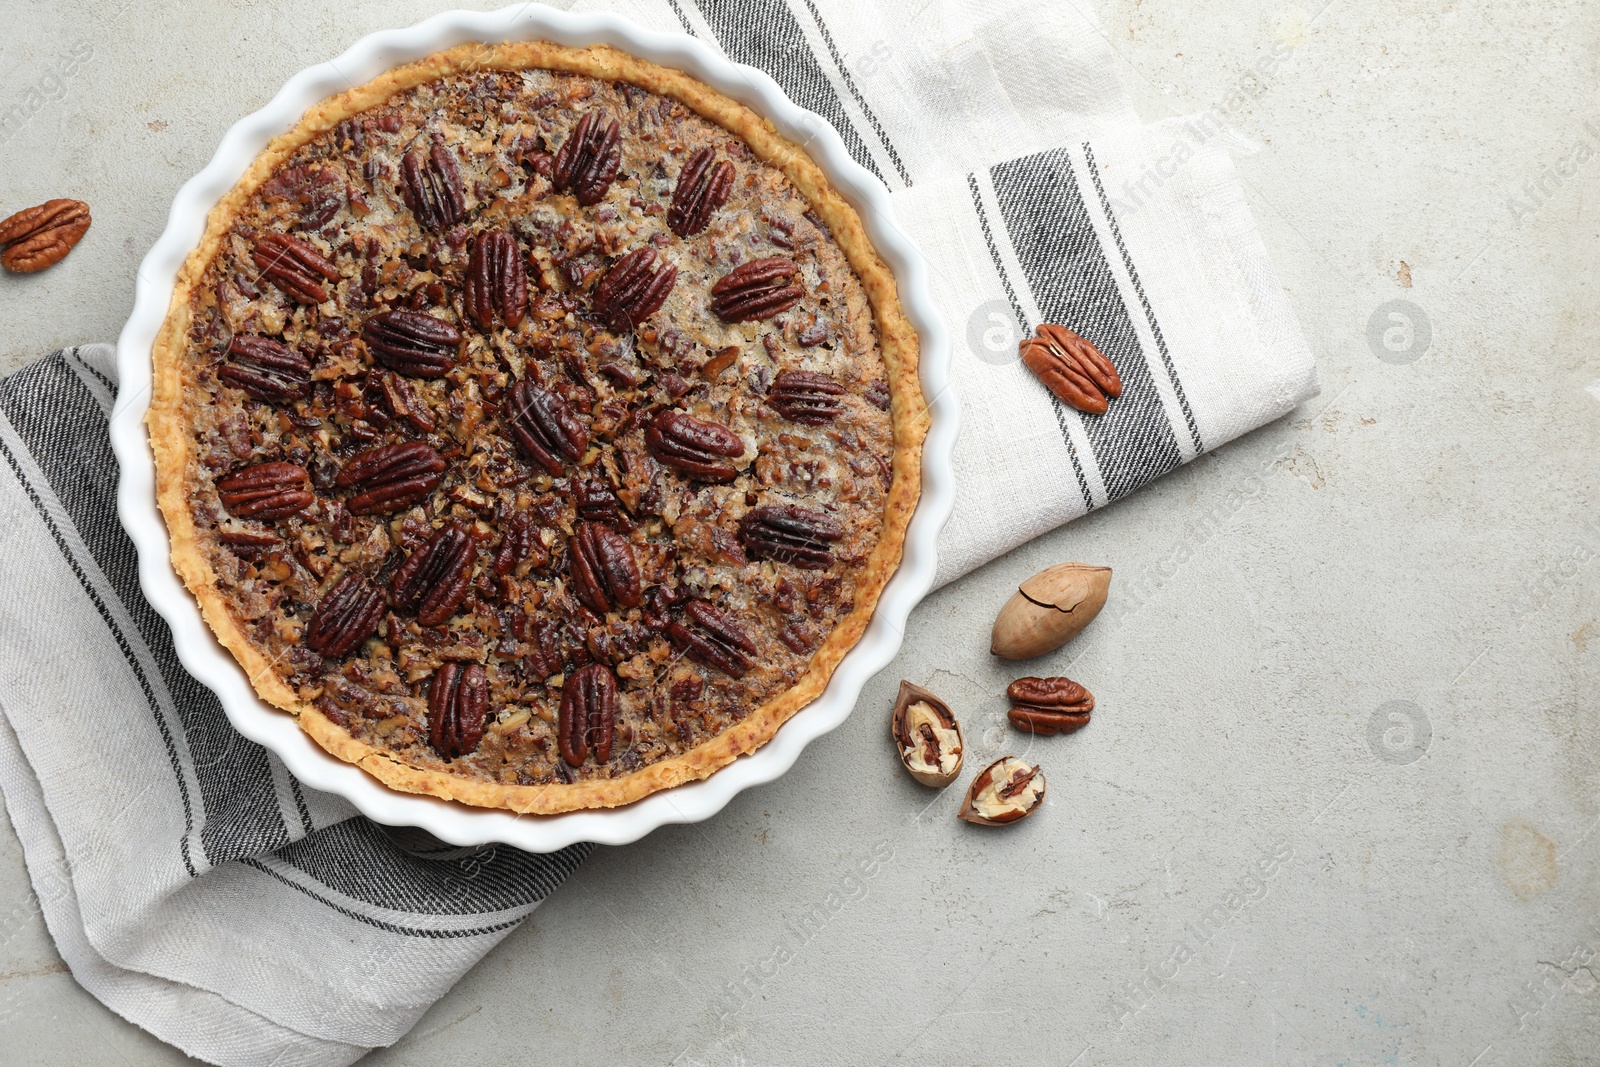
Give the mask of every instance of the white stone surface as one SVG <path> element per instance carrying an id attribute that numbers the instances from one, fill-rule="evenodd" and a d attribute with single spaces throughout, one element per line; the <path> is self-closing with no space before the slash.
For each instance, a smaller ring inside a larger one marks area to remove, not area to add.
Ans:
<path id="1" fill-rule="evenodd" d="M 1229 104 L 1235 127 L 1262 147 L 1239 161 L 1249 198 L 1320 364 L 1325 394 L 1302 411 L 942 591 L 917 611 L 898 663 L 868 687 L 854 717 L 777 784 L 741 795 L 719 818 L 599 854 L 375 1065 L 573 1063 L 1302 1064 L 1585 1065 L 1600 1061 L 1600 621 L 1596 197 L 1600 197 L 1600 8 L 1574 0 L 1500 6 L 1485 0 L 1305 0 L 1098 0 L 1103 23 L 1143 115 L 1153 119 Z M 64 343 L 114 338 L 130 305 L 134 272 L 179 184 L 201 167 L 226 126 L 264 101 L 287 76 L 374 29 L 416 21 L 436 8 L 396 2 L 1 2 L 0 107 L 39 87 L 54 97 L 0 144 L 0 209 L 67 195 L 91 202 L 96 224 L 69 261 L 33 278 L 0 277 L 0 366 L 13 368 Z M 70 981 L 36 914 L 10 827 L 0 831 L 0 1053 L 5 1064 L 176 1063 L 182 1056 L 107 1011 Z M 990 618 L 1021 577 L 1063 558 L 1110 564 L 1117 570 L 1109 612 L 1072 646 L 1029 667 L 1083 680 L 1100 702 L 1085 732 L 1029 744 L 1001 727 L 1008 670 L 986 655 Z M 886 737 L 886 712 L 900 676 L 936 688 L 963 714 L 974 761 L 1014 748 L 1043 763 L 1051 781 L 1047 809 L 1010 831 L 956 823 L 957 795 L 923 790 L 901 772 Z M 80 41 L 93 52 L 62 84 L 47 77 Z M 1275 48 L 1290 55 L 1264 82 L 1248 75 Z M 1194 931 L 1220 905 L 1221 931 Z M 1377 315 L 1397 299 L 1410 323 Z"/>

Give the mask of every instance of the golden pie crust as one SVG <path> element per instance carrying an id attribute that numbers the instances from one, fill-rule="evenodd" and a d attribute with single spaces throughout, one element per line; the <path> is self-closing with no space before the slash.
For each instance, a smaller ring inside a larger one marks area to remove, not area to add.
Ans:
<path id="1" fill-rule="evenodd" d="M 292 715 L 320 746 L 398 790 L 524 813 L 546 814 L 627 804 L 663 789 L 704 778 L 768 741 L 785 721 L 822 692 L 838 663 L 862 636 L 882 590 L 900 562 L 905 532 L 920 493 L 920 455 L 929 420 L 918 382 L 918 337 L 899 304 L 894 277 L 875 252 L 855 211 L 808 156 L 753 111 L 689 76 L 603 46 L 574 49 L 543 42 L 460 46 L 399 68 L 311 108 L 295 128 L 273 140 L 211 212 L 203 239 L 179 272 L 169 314 L 154 346 L 154 387 L 148 421 L 157 470 L 158 498 L 171 535 L 173 565 L 197 599 L 208 625 L 244 668 L 261 698 Z M 629 84 L 679 103 L 740 139 L 762 161 L 789 179 L 825 224 L 866 293 L 887 378 L 893 443 L 892 469 L 878 542 L 855 576 L 856 602 L 815 649 L 800 679 L 726 729 L 684 752 L 611 778 L 527 785 L 490 781 L 407 764 L 342 727 L 292 687 L 242 626 L 201 543 L 190 503 L 192 455 L 192 385 L 185 370 L 192 295 L 239 213 L 292 152 L 347 119 L 423 83 L 462 73 L 543 69 Z"/>

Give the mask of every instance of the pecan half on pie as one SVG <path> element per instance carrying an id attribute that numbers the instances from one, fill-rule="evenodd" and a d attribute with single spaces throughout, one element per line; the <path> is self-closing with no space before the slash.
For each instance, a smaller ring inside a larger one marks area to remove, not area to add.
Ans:
<path id="1" fill-rule="evenodd" d="M 264 699 L 293 714 L 318 743 L 398 789 L 539 814 L 616 805 L 707 775 L 760 745 L 819 692 L 864 628 L 899 557 L 915 500 L 926 417 L 917 382 L 917 340 L 858 218 L 812 161 L 750 111 L 686 75 L 604 48 L 574 50 L 537 42 L 460 48 L 399 69 L 321 105 L 267 150 L 213 212 L 203 241 L 184 267 L 157 349 L 151 432 L 175 566 Z"/>

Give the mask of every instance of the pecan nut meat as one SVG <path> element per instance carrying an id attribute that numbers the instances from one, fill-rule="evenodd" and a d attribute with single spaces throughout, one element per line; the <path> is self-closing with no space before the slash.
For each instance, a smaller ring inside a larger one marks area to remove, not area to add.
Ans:
<path id="1" fill-rule="evenodd" d="M 252 259 L 263 276 L 288 296 L 301 303 L 320 304 L 330 297 L 325 283 L 337 282 L 340 277 L 339 270 L 312 245 L 303 239 L 285 233 L 267 233 L 258 238 L 252 250 Z"/>
<path id="2" fill-rule="evenodd" d="M 755 643 L 739 626 L 732 617 L 708 601 L 697 599 L 684 604 L 682 619 L 669 622 L 665 632 L 672 645 L 695 661 L 714 668 L 735 679 L 742 678 L 750 668 L 757 649 Z"/>
<path id="3" fill-rule="evenodd" d="M 84 202 L 72 199 L 52 199 L 42 204 L 19 211 L 0 222 L 0 266 L 15 273 L 32 273 L 48 268 L 63 259 L 83 237 L 92 222 L 89 206 Z"/>
<path id="4" fill-rule="evenodd" d="M 845 393 L 844 387 L 832 377 L 824 373 L 801 370 L 788 370 L 777 375 L 767 396 L 767 403 L 787 420 L 808 425 L 824 425 L 834 420 L 843 410 L 840 399 Z"/>
<path id="5" fill-rule="evenodd" d="M 729 461 L 743 457 L 746 448 L 743 440 L 731 430 L 719 424 L 695 418 L 679 410 L 669 409 L 658 412 L 646 429 L 645 438 L 647 449 L 660 462 L 704 482 L 727 482 L 736 478 L 739 470 Z"/>
<path id="6" fill-rule="evenodd" d="M 551 174 L 552 183 L 557 190 L 573 194 L 581 206 L 591 206 L 603 199 L 617 172 L 621 161 L 620 123 L 615 119 L 597 112 L 587 112 L 554 156 Z"/>
<path id="7" fill-rule="evenodd" d="M 432 677 L 429 693 L 429 739 L 432 746 L 444 759 L 453 760 L 472 753 L 478 748 L 484 732 L 487 714 L 489 689 L 486 670 L 483 665 L 475 663 L 467 664 L 451 661 L 441 665 Z"/>
<path id="8" fill-rule="evenodd" d="M 363 325 L 362 336 L 372 354 L 379 362 L 397 373 L 412 377 L 425 378 L 442 378 L 456 363 L 462 338 L 454 326 L 429 314 L 406 310 L 390 310 L 373 315 Z"/>
<path id="9" fill-rule="evenodd" d="M 569 549 L 569 568 L 573 592 L 584 605 L 601 616 L 617 608 L 638 607 L 641 599 L 641 577 L 633 549 L 628 540 L 611 528 L 594 522 L 581 522 L 575 531 Z"/>
<path id="10" fill-rule="evenodd" d="M 421 441 L 375 447 L 358 454 L 342 466 L 335 479 L 335 486 L 358 490 L 345 504 L 352 514 L 377 514 L 394 512 L 423 500 L 438 484 L 446 467 L 445 461 L 435 449 Z"/>
<path id="11" fill-rule="evenodd" d="M 319 601 L 304 632 L 304 644 L 327 658 L 340 658 L 354 649 L 372 635 L 386 610 L 383 595 L 360 573 L 351 571 L 339 580 Z"/>
<path id="12" fill-rule="evenodd" d="M 311 365 L 305 357 L 281 342 L 260 336 L 238 335 L 231 340 L 225 354 L 230 360 L 217 369 L 217 378 L 239 388 L 254 399 L 269 403 L 282 404 L 305 398 L 311 391 Z"/>
<path id="13" fill-rule="evenodd" d="M 1056 397 L 1073 408 L 1089 414 L 1103 414 L 1108 410 L 1109 400 L 1120 396 L 1122 389 L 1120 378 L 1113 364 L 1091 342 L 1062 325 L 1042 324 L 1036 327 L 1035 336 L 1022 341 L 1019 347 L 1023 362 Z"/>
<path id="14" fill-rule="evenodd" d="M 842 539 L 844 531 L 836 521 L 825 514 L 791 505 L 767 505 L 752 509 L 739 520 L 738 536 L 750 557 L 790 564 L 801 569 L 820 570 L 828 568 L 833 562 L 831 543 Z"/>
<path id="15" fill-rule="evenodd" d="M 397 611 L 415 610 L 418 622 L 425 626 L 436 626 L 448 620 L 458 610 L 470 591 L 477 551 L 476 542 L 459 523 L 451 522 L 435 531 L 427 542 L 413 552 L 395 572 L 392 580 L 391 601 Z"/>
<path id="16" fill-rule="evenodd" d="M 684 238 L 695 236 L 706 229 L 713 214 L 725 204 L 731 190 L 735 173 L 733 164 L 726 160 L 714 162 L 715 149 L 708 146 L 697 151 L 683 167 L 675 186 L 667 216 L 668 227 L 677 235 Z"/>
<path id="17" fill-rule="evenodd" d="M 502 525 L 502 539 L 493 561 L 493 571 L 498 577 L 516 576 L 524 571 L 524 563 L 529 567 L 543 567 L 548 561 L 548 554 L 540 542 L 532 520 L 527 512 L 517 511 Z"/>
<path id="18" fill-rule="evenodd" d="M 647 245 L 625 255 L 614 264 L 596 288 L 594 295 L 594 311 L 613 332 L 622 333 L 635 327 L 661 308 L 676 283 L 677 267 L 663 259 L 658 265 L 656 249 Z"/>
<path id="19" fill-rule="evenodd" d="M 462 221 L 466 214 L 462 177 L 455 157 L 444 145 L 432 145 L 425 161 L 419 149 L 406 153 L 401 165 L 401 192 L 405 203 L 422 226 L 438 231 Z"/>
<path id="20" fill-rule="evenodd" d="M 523 454 L 553 477 L 560 476 L 567 465 L 577 463 L 588 447 L 587 431 L 569 406 L 560 396 L 524 379 L 512 386 L 506 413 L 507 422 L 513 438 Z"/>
<path id="21" fill-rule="evenodd" d="M 974 778 L 958 814 L 961 820 L 980 826 L 998 826 L 1010 824 L 1030 815 L 1040 807 L 1045 797 L 1046 781 L 1041 769 L 1013 756 L 1006 756 L 996 761 Z"/>
<path id="22" fill-rule="evenodd" d="M 405 378 L 391 371 L 375 369 L 369 372 L 366 385 L 367 401 L 367 420 L 382 429 L 394 419 L 402 419 L 414 430 L 420 433 L 430 433 L 436 429 L 436 420 L 426 401 L 416 395 Z"/>
<path id="23" fill-rule="evenodd" d="M 507 328 L 515 329 L 525 317 L 528 302 L 526 267 L 515 238 L 506 229 L 481 234 L 475 241 L 470 256 L 464 291 L 464 304 L 468 313 L 482 330 L 492 331 L 496 314 Z"/>
<path id="24" fill-rule="evenodd" d="M 580 767 L 592 751 L 597 763 L 604 764 L 610 760 L 619 708 L 619 699 L 616 681 L 609 667 L 596 663 L 578 669 L 565 681 L 558 712 L 558 748 L 563 761 L 573 768 Z"/>
<path id="25" fill-rule="evenodd" d="M 221 504 L 233 517 L 270 521 L 288 517 L 301 511 L 313 502 L 308 470 L 301 466 L 290 462 L 273 461 L 244 468 L 218 479 L 215 484 Z"/>
<path id="26" fill-rule="evenodd" d="M 933 787 L 947 786 L 959 776 L 963 760 L 964 744 L 960 726 L 949 706 L 930 691 L 903 680 L 900 687 L 891 722 L 891 731 L 904 766 L 919 783 Z"/>
<path id="27" fill-rule="evenodd" d="M 1066 677 L 1022 677 L 1008 685 L 1007 693 L 1014 705 L 1007 714 L 1010 722 L 1019 729 L 1046 736 L 1074 732 L 1087 724 L 1094 706 L 1094 696 L 1080 684 Z"/>
<path id="28" fill-rule="evenodd" d="M 731 323 L 771 318 L 797 304 L 804 295 L 804 289 L 790 281 L 800 274 L 800 267 L 792 261 L 781 257 L 773 257 L 745 262 L 717 281 L 711 288 L 713 311 L 724 320 Z"/>

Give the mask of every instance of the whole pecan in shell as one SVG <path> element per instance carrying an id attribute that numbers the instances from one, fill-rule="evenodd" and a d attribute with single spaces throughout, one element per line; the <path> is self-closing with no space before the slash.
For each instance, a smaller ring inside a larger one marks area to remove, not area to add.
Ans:
<path id="1" fill-rule="evenodd" d="M 799 266 L 786 258 L 774 257 L 745 262 L 717 281 L 712 287 L 712 309 L 726 322 L 738 322 L 770 318 L 795 305 L 804 295 L 803 288 L 790 282 L 800 274 Z"/>
<path id="2" fill-rule="evenodd" d="M 477 554 L 476 542 L 459 523 L 451 522 L 435 531 L 427 542 L 413 552 L 395 572 L 392 583 L 392 604 L 399 611 L 415 610 L 418 622 L 425 626 L 436 626 L 448 620 L 459 608 L 469 593 Z"/>
<path id="3" fill-rule="evenodd" d="M 597 662 L 578 669 L 569 676 L 564 685 L 558 713 L 558 748 L 563 760 L 572 767 L 580 767 L 592 750 L 597 762 L 603 764 L 610 759 L 619 707 L 617 683 L 609 668 Z"/>
<path id="4" fill-rule="evenodd" d="M 566 466 L 581 458 L 588 446 L 587 432 L 565 401 L 559 396 L 527 380 L 521 380 L 512 387 L 506 410 L 508 428 L 523 454 L 553 477 L 561 474 Z"/>
<path id="5" fill-rule="evenodd" d="M 621 161 L 620 126 L 616 120 L 598 112 L 590 112 L 585 114 L 555 155 L 551 175 L 554 187 L 559 191 L 573 194 L 580 205 L 590 206 L 601 201 L 615 177 Z"/>
<path id="6" fill-rule="evenodd" d="M 470 257 L 464 292 L 465 308 L 482 330 L 492 330 L 496 313 L 507 328 L 515 328 L 524 319 L 527 308 L 527 288 L 526 267 L 516 240 L 509 231 L 499 230 L 482 234 L 475 240 Z"/>
<path id="7" fill-rule="evenodd" d="M 234 517 L 270 521 L 293 515 L 310 505 L 314 499 L 307 470 L 297 464 L 275 461 L 247 467 L 218 479 L 215 484 L 221 504 Z"/>
<path id="8" fill-rule="evenodd" d="M 641 577 L 632 546 L 622 535 L 606 526 L 591 521 L 578 524 L 569 547 L 569 568 L 573 592 L 584 605 L 601 616 L 617 608 L 637 607 L 641 598 Z"/>
<path id="9" fill-rule="evenodd" d="M 375 630 L 385 611 L 384 596 L 361 574 L 351 571 L 340 579 L 319 601 L 304 632 L 304 644 L 329 659 L 342 657 L 367 639 Z"/>
<path id="10" fill-rule="evenodd" d="M 824 425 L 836 418 L 842 411 L 841 397 L 845 391 L 844 387 L 829 375 L 805 370 L 788 370 L 780 373 L 774 381 L 767 397 L 767 402 L 787 420 L 809 425 Z"/>
<path id="11" fill-rule="evenodd" d="M 334 483 L 341 488 L 354 488 L 359 491 L 347 501 L 347 508 L 353 515 L 394 512 L 424 499 L 437 485 L 447 464 L 436 450 L 421 441 L 375 447 L 358 454 L 340 468 Z"/>
<path id="12" fill-rule="evenodd" d="M 86 202 L 70 199 L 52 199 L 42 204 L 19 211 L 0 222 L 0 266 L 15 273 L 31 273 L 50 267 L 65 257 L 81 239 L 91 224 L 90 210 Z"/>
<path id="13" fill-rule="evenodd" d="M 658 266 L 656 249 L 647 245 L 625 255 L 614 264 L 596 288 L 594 294 L 594 310 L 612 331 L 621 333 L 633 328 L 659 310 L 675 285 L 677 274 L 677 266 L 664 261 Z"/>
<path id="14" fill-rule="evenodd" d="M 1092 694 L 1080 684 L 1066 677 L 1022 677 L 1010 684 L 1007 693 L 1014 705 L 1007 714 L 1013 726 L 1038 734 L 1049 735 L 1074 732 L 1088 723 L 1095 702 Z"/>
<path id="15" fill-rule="evenodd" d="M 833 561 L 831 544 L 843 537 L 843 530 L 835 520 L 825 514 L 790 505 L 768 505 L 755 508 L 745 514 L 739 521 L 739 538 L 752 558 L 764 558 L 806 569 L 826 569 Z"/>
<path id="16" fill-rule="evenodd" d="M 362 336 L 376 360 L 397 373 L 413 377 L 428 378 L 442 377 L 455 365 L 462 336 L 453 325 L 426 313 L 406 310 L 390 310 L 373 315 L 363 325 Z"/>
<path id="17" fill-rule="evenodd" d="M 252 250 L 252 259 L 265 278 L 294 300 L 304 303 L 318 304 L 327 300 L 329 295 L 324 282 L 336 282 L 340 276 L 337 268 L 313 246 L 301 238 L 281 233 L 267 233 L 258 238 Z"/>
<path id="18" fill-rule="evenodd" d="M 238 335 L 231 340 L 225 354 L 231 360 L 217 369 L 217 378 L 239 388 L 255 399 L 269 403 L 285 403 L 305 398 L 311 390 L 311 365 L 303 355 L 278 341 L 254 335 Z"/>
<path id="19" fill-rule="evenodd" d="M 666 634 L 672 644 L 695 661 L 712 667 L 735 679 L 742 678 L 749 669 L 757 649 L 755 644 L 729 615 L 708 601 L 696 599 L 685 603 L 682 618 L 667 623 Z"/>
<path id="20" fill-rule="evenodd" d="M 727 461 L 741 457 L 745 450 L 744 442 L 733 431 L 719 424 L 694 418 L 675 408 L 657 412 L 646 430 L 645 439 L 648 450 L 658 460 L 699 480 L 710 482 L 726 482 L 736 477 L 738 472 L 735 466 Z"/>
<path id="21" fill-rule="evenodd" d="M 406 154 L 401 165 L 401 192 L 407 206 L 422 226 L 435 230 L 442 230 L 461 221 L 466 215 L 462 178 L 456 158 L 446 147 L 435 144 L 424 159 L 420 150 L 414 149 Z"/>
<path id="22" fill-rule="evenodd" d="M 1120 396 L 1122 389 L 1120 378 L 1113 364 L 1091 342 L 1063 326 L 1052 324 L 1037 325 L 1035 336 L 1022 341 L 1019 346 L 1023 362 L 1056 397 L 1073 408 L 1089 414 L 1102 414 L 1108 410 L 1110 399 Z"/>
<path id="23" fill-rule="evenodd" d="M 465 664 L 452 661 L 441 664 L 433 676 L 429 692 L 429 739 L 436 752 L 449 761 L 471 753 L 479 746 L 484 732 L 487 714 L 489 690 L 486 671 L 483 665 L 475 663 Z"/>
<path id="24" fill-rule="evenodd" d="M 691 237 L 701 232 L 708 226 L 711 216 L 725 204 L 730 193 L 735 171 L 732 163 L 726 160 L 713 163 L 715 150 L 708 146 L 695 153 L 682 169 L 675 187 L 667 216 L 668 228 L 681 237 Z"/>

